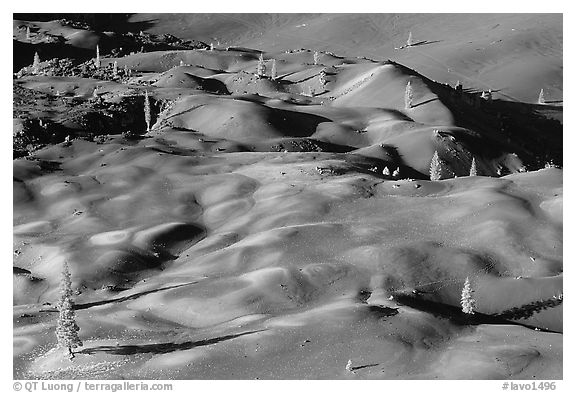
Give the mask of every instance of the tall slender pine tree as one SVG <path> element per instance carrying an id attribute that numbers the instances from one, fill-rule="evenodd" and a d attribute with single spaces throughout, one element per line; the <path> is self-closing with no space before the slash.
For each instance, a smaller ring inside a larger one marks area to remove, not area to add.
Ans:
<path id="1" fill-rule="evenodd" d="M 405 109 L 411 109 L 413 104 L 413 89 L 411 83 L 411 81 L 408 81 L 405 90 L 405 97 L 404 95 L 405 103 Z"/>
<path id="2" fill-rule="evenodd" d="M 469 176 L 478 176 L 477 166 L 476 162 L 475 157 L 473 157 L 471 165 L 470 172 Z"/>
<path id="3" fill-rule="evenodd" d="M 35 52 L 32 67 L 32 71 L 34 74 L 38 74 L 39 73 L 40 65 L 40 59 L 38 53 L 39 52 Z"/>
<path id="4" fill-rule="evenodd" d="M 94 63 L 94 64 L 96 68 L 100 68 L 101 63 L 100 58 L 100 56 L 99 45 L 96 45 L 96 57 Z"/>
<path id="5" fill-rule="evenodd" d="M 150 131 L 151 118 L 151 114 L 149 96 L 147 90 L 145 91 L 144 104 L 144 110 L 145 120 L 147 127 L 147 131 Z"/>
<path id="6" fill-rule="evenodd" d="M 542 88 L 539 94 L 538 103 L 539 104 L 545 104 L 544 92 Z"/>
<path id="7" fill-rule="evenodd" d="M 272 60 L 271 73 L 271 78 L 272 80 L 276 80 L 277 78 L 277 71 L 276 60 L 274 59 Z"/>
<path id="8" fill-rule="evenodd" d="M 437 151 L 435 151 L 431 161 L 430 168 L 430 178 L 432 181 L 436 181 L 441 180 L 442 176 L 442 164 L 441 162 Z"/>
<path id="9" fill-rule="evenodd" d="M 414 45 L 414 41 L 413 38 L 412 33 L 410 30 L 409 35 L 407 41 L 407 46 L 411 46 Z"/>
<path id="10" fill-rule="evenodd" d="M 78 335 L 79 328 L 76 322 L 75 317 L 73 295 L 71 277 L 67 262 L 64 262 L 61 278 L 60 289 L 60 298 L 57 305 L 59 312 L 58 324 L 56 330 L 56 334 L 59 347 L 68 349 L 69 356 L 71 360 L 74 358 L 74 354 L 73 349 L 84 345 Z"/>
<path id="11" fill-rule="evenodd" d="M 263 57 L 263 53 L 261 53 L 258 61 L 257 68 L 257 76 L 261 78 L 265 77 L 266 69 L 266 67 L 265 62 Z"/>

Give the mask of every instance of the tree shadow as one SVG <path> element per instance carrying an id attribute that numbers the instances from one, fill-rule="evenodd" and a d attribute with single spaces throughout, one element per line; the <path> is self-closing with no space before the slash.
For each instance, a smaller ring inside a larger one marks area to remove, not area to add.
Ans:
<path id="1" fill-rule="evenodd" d="M 546 332 L 559 333 L 559 332 L 512 321 L 505 318 L 508 314 L 493 314 L 493 315 L 476 312 L 473 314 L 467 314 L 463 313 L 460 307 L 450 305 L 424 299 L 418 296 L 405 294 L 395 293 L 394 300 L 398 303 L 422 311 L 426 312 L 438 317 L 449 319 L 452 323 L 463 326 L 468 325 L 474 326 L 482 324 L 503 325 L 515 325 L 525 327 L 533 330 L 537 329 Z M 511 312 L 509 316 L 514 316 Z"/>
<path id="2" fill-rule="evenodd" d="M 163 343 L 155 344 L 133 345 L 105 346 L 100 346 L 91 348 L 87 348 L 76 352 L 83 354 L 94 354 L 99 352 L 103 352 L 115 355 L 129 355 L 149 353 L 158 354 L 163 354 L 178 351 L 188 350 L 197 347 L 206 346 L 248 335 L 264 331 L 265 329 L 250 331 L 242 333 L 227 335 L 210 339 L 207 339 L 195 341 L 189 341 L 181 343 Z"/>
<path id="3" fill-rule="evenodd" d="M 411 47 L 427 45 L 436 43 L 443 42 L 443 40 L 436 40 L 432 41 L 424 40 L 423 41 L 419 41 L 410 45 L 406 46 L 409 47 Z"/>
<path id="4" fill-rule="evenodd" d="M 545 300 L 540 300 L 504 311 L 495 315 L 499 317 L 507 319 L 525 319 L 529 318 L 536 313 L 551 308 L 553 308 L 562 304 L 563 300 L 562 298 L 553 298 Z"/>
<path id="5" fill-rule="evenodd" d="M 427 104 L 427 103 L 439 100 L 438 98 L 431 98 L 431 99 L 424 101 L 414 105 L 412 105 L 412 108 L 414 108 Z"/>
<path id="6" fill-rule="evenodd" d="M 436 43 L 443 42 L 443 40 L 436 40 L 432 41 L 425 40 L 421 41 L 420 41 L 410 44 L 403 45 L 395 49 L 403 50 L 404 49 L 411 49 L 409 48 L 420 46 L 432 44 Z"/>
<path id="7" fill-rule="evenodd" d="M 173 289 L 194 284 L 199 282 L 197 281 L 193 282 L 180 284 L 168 287 L 158 288 L 151 290 L 146 291 L 123 297 L 105 300 L 87 303 L 79 304 L 74 304 L 74 310 L 80 310 L 98 306 L 105 305 L 113 303 L 118 303 L 136 299 L 149 294 L 161 291 Z M 45 309 L 39 311 L 41 312 L 58 312 L 58 308 L 54 308 L 50 309 Z"/>
<path id="8" fill-rule="evenodd" d="M 560 107 L 556 106 L 559 104 L 563 104 L 563 100 L 547 100 L 542 104 L 536 104 L 538 108 L 551 109 L 562 110 L 562 109 L 561 105 Z"/>
<path id="9" fill-rule="evenodd" d="M 354 371 L 366 368 L 377 366 L 380 364 L 376 363 L 373 363 L 375 364 L 369 364 L 360 366 L 352 367 L 351 366 L 351 371 Z"/>

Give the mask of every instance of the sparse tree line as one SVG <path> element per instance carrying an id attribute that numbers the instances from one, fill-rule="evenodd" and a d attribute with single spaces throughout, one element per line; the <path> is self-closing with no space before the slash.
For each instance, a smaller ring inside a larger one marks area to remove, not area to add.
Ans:
<path id="1" fill-rule="evenodd" d="M 95 57 L 92 61 L 88 63 L 97 72 L 105 70 L 110 73 L 112 79 L 117 79 L 123 77 L 130 77 L 132 72 L 130 68 L 125 64 L 123 69 L 119 69 L 117 61 L 109 64 L 108 67 L 102 67 L 99 45 L 96 45 Z M 278 68 L 276 59 L 269 60 L 270 66 L 267 66 L 262 51 L 259 56 L 256 68 L 256 76 L 259 78 L 268 78 L 273 81 L 278 80 Z M 448 171 L 446 165 L 440 158 L 436 150 L 430 164 L 430 179 L 434 181 L 449 177 L 451 171 Z M 404 108 L 406 111 L 415 109 L 414 98 L 415 94 L 413 85 L 411 80 L 408 80 L 405 88 L 404 97 Z M 36 51 L 31 69 L 33 74 L 40 74 L 42 69 L 40 57 Z M 148 132 L 150 129 L 150 109 L 149 105 L 148 92 L 145 92 L 145 118 Z M 326 70 L 324 67 L 318 75 L 318 82 L 320 86 L 324 86 L 328 83 Z M 470 176 L 478 176 L 479 172 L 475 157 L 473 157 L 469 172 Z M 314 65 L 320 64 L 321 57 L 320 52 L 314 51 L 312 56 Z M 482 93 L 481 97 L 487 101 L 492 101 L 492 90 Z M 312 85 L 308 85 L 308 91 L 304 94 L 312 97 L 317 93 Z M 538 99 L 538 103 L 543 104 L 546 102 L 544 96 L 544 90 L 541 89 Z M 407 42 L 408 47 L 414 45 L 411 32 Z M 456 91 L 462 91 L 462 84 L 458 81 L 456 85 Z M 209 50 L 214 50 L 214 46 L 212 43 Z"/>

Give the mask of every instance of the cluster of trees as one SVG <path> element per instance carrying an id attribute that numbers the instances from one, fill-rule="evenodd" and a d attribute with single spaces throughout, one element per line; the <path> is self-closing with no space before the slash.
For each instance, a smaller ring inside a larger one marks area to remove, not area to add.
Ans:
<path id="1" fill-rule="evenodd" d="M 445 165 L 439 156 L 437 151 L 435 151 L 431 160 L 429 172 L 430 178 L 433 181 L 437 181 L 446 178 L 446 173 L 447 169 L 446 169 Z M 479 176 L 476 160 L 473 156 L 470 168 L 469 176 Z"/>

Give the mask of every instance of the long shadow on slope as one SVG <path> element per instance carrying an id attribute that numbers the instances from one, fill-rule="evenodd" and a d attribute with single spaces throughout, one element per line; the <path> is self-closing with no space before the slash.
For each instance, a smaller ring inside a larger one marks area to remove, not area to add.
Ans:
<path id="1" fill-rule="evenodd" d="M 195 341 L 189 341 L 181 343 L 162 343 L 156 344 L 134 345 L 112 346 L 102 346 L 85 349 L 77 352 L 84 354 L 93 354 L 99 352 L 104 352 L 116 355 L 130 355 L 148 353 L 161 354 L 191 349 L 197 347 L 206 346 L 248 335 L 264 331 L 264 329 L 258 330 L 235 334 L 228 335 L 214 338 Z"/>
<path id="2" fill-rule="evenodd" d="M 198 283 L 198 281 L 187 283 L 172 286 L 168 287 L 159 288 L 151 290 L 138 293 L 131 295 L 118 298 L 111 299 L 93 302 L 81 304 L 74 304 L 74 310 L 79 310 L 114 303 L 118 303 L 136 299 L 149 294 L 161 291 L 173 289 L 181 287 Z M 54 308 L 50 309 L 45 309 L 39 311 L 43 312 L 58 312 L 58 308 Z"/>
<path id="3" fill-rule="evenodd" d="M 416 296 L 395 293 L 394 299 L 397 303 L 425 312 L 429 313 L 437 317 L 446 318 L 456 325 L 478 325 L 482 324 L 505 325 L 515 325 L 524 327 L 535 330 L 536 327 L 504 319 L 506 315 L 492 315 L 476 312 L 472 315 L 468 314 L 464 314 L 460 308 L 446 304 L 427 300 Z M 547 332 L 557 333 L 561 332 L 554 331 L 538 327 L 539 330 Z"/>
<path id="4" fill-rule="evenodd" d="M 526 319 L 541 311 L 558 306 L 563 303 L 563 298 L 559 297 L 554 297 L 554 298 L 543 300 L 539 300 L 519 307 L 515 307 L 511 309 L 500 312 L 496 316 L 507 319 Z"/>

